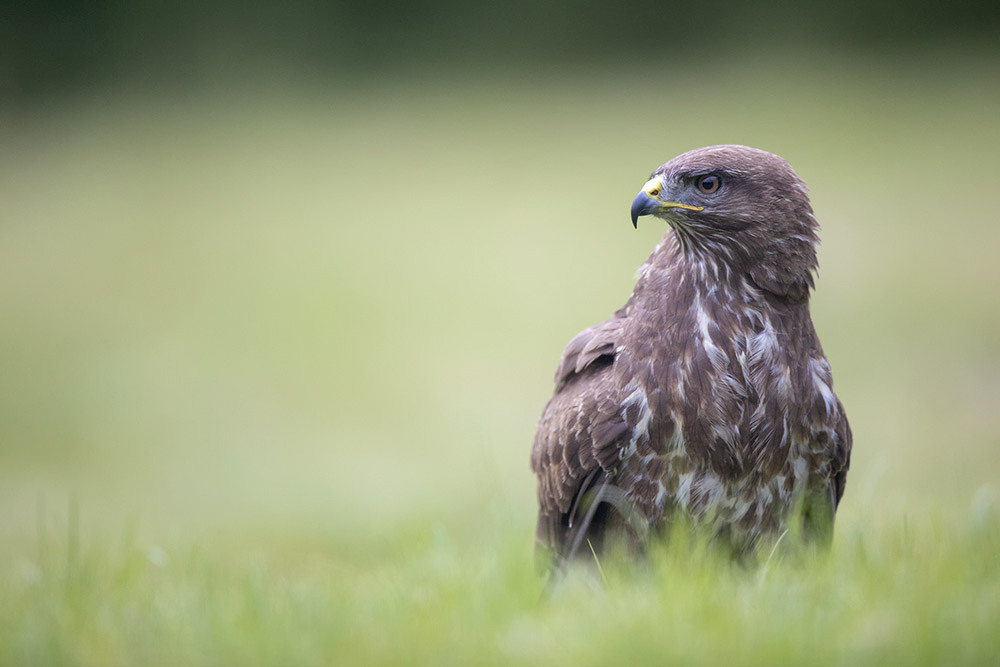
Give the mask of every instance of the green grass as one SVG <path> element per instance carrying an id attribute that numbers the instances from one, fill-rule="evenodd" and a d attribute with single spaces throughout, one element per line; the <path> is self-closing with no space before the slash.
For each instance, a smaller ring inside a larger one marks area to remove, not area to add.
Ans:
<path id="1" fill-rule="evenodd" d="M 21 560 L 6 588 L 0 620 L 5 632 L 0 658 L 6 664 L 372 664 L 395 663 L 500 664 L 608 664 L 622 661 L 649 662 L 772 664 L 992 664 L 1000 653 L 996 624 L 1000 609 L 1000 518 L 995 514 L 958 526 L 933 521 L 920 527 L 842 534 L 830 557 L 772 558 L 759 568 L 733 566 L 696 547 L 655 548 L 649 562 L 640 565 L 609 559 L 602 563 L 608 581 L 603 586 L 593 572 L 577 570 L 546 594 L 525 550 L 521 531 L 510 530 L 481 535 L 478 544 L 458 543 L 442 525 L 389 544 L 365 560 L 342 559 L 330 546 L 274 544 L 249 552 L 221 554 L 191 546 L 168 552 L 140 548 L 133 536 L 76 552 L 59 540 L 43 540 L 30 560 Z"/>
<path id="2" fill-rule="evenodd" d="M 995 185 L 1000 179 L 995 57 L 918 63 L 748 62 L 690 72 L 649 69 L 389 83 L 325 90 L 316 84 L 224 88 L 188 95 L 110 90 L 0 124 L 0 655 L 0 664 L 663 663 L 738 664 L 995 663 L 999 657 L 1000 320 Z M 573 334 L 622 305 L 637 268 L 664 231 L 651 223 L 632 231 L 626 208 L 651 169 L 683 150 L 720 141 L 751 144 L 783 154 L 809 183 L 824 242 L 813 314 L 855 433 L 855 454 L 831 555 L 736 570 L 690 548 L 660 549 L 646 566 L 602 559 L 603 574 L 576 572 L 547 598 L 533 565 L 534 481 L 527 466 L 531 439 L 561 348 Z"/>

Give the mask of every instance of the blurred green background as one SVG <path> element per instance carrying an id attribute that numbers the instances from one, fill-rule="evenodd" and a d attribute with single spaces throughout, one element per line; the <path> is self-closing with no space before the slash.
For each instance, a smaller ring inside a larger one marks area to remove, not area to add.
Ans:
<path id="1" fill-rule="evenodd" d="M 1000 228 L 996 202 L 1000 170 L 1000 54 L 987 40 L 997 31 L 997 6 L 970 2 L 923 8 L 900 2 L 830 3 L 806 12 L 793 3 L 692 5 L 517 2 L 510 6 L 449 2 L 299 3 L 264 8 L 232 3 L 6 3 L 0 13 L 0 540 L 7 560 L 78 508 L 85 543 L 137 526 L 142 543 L 300 554 L 317 552 L 363 565 L 391 557 L 400 537 L 446 533 L 458 546 L 512 540 L 530 559 L 535 503 L 528 457 L 537 417 L 551 392 L 553 371 L 567 340 L 625 303 L 637 269 L 665 230 L 652 221 L 632 230 L 626 209 L 653 168 L 688 148 L 741 142 L 783 155 L 809 184 L 823 239 L 813 314 L 855 433 L 855 453 L 838 530 L 929 516 L 963 521 L 996 505 L 1000 476 Z"/>

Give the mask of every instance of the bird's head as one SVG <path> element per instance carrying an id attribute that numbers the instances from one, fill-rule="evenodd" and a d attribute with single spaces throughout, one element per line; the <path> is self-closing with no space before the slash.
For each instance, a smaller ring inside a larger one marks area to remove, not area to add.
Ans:
<path id="1" fill-rule="evenodd" d="M 631 210 L 633 225 L 642 215 L 653 215 L 667 221 L 673 229 L 683 251 L 723 263 L 730 269 L 749 278 L 760 288 L 778 295 L 798 299 L 806 298 L 813 283 L 813 273 L 816 267 L 817 224 L 813 216 L 804 183 L 781 157 L 761 150 L 735 145 L 723 145 L 698 149 L 682 154 L 657 169 L 634 199 Z"/>

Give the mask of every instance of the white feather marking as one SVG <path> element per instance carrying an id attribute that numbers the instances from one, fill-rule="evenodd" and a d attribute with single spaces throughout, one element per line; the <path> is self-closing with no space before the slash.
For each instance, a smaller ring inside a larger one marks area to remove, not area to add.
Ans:
<path id="1" fill-rule="evenodd" d="M 628 446 L 619 451 L 618 459 L 622 461 L 629 458 L 635 454 L 637 449 L 636 444 L 635 437 L 630 442 Z"/>
<path id="2" fill-rule="evenodd" d="M 648 466 L 656 457 L 657 459 L 657 454 L 654 452 L 638 457 L 638 461 L 644 466 Z"/>
<path id="3" fill-rule="evenodd" d="M 764 512 L 768 510 L 773 503 L 773 491 L 769 486 L 765 485 L 758 488 L 756 503 L 756 513 L 759 521 L 763 516 Z"/>
<path id="4" fill-rule="evenodd" d="M 774 477 L 772 481 L 775 486 L 779 491 L 781 495 L 782 499 L 784 499 L 784 490 L 786 478 L 785 474 L 779 474 Z"/>
<path id="5" fill-rule="evenodd" d="M 673 452 L 675 453 L 684 451 L 685 443 L 683 435 L 683 429 L 681 416 L 673 412 L 671 416 L 674 423 L 674 430 L 667 444 L 668 452 Z"/>
<path id="6" fill-rule="evenodd" d="M 748 337 L 747 342 L 748 361 L 751 366 L 755 366 L 772 357 L 779 346 L 775 331 L 769 319 L 765 321 L 758 311 L 747 308 L 746 313 L 750 320 L 757 319 L 763 330 L 756 334 Z"/>
<path id="7" fill-rule="evenodd" d="M 657 479 L 656 484 L 657 491 L 654 500 L 654 504 L 659 511 L 662 511 L 665 506 L 666 494 L 666 489 L 662 481 Z"/>
<path id="8" fill-rule="evenodd" d="M 724 352 L 714 343 L 709 330 L 709 326 L 712 321 L 707 311 L 703 306 L 700 298 L 696 298 L 692 307 L 694 310 L 694 316 L 697 329 L 700 335 L 702 345 L 713 367 L 717 370 L 723 370 L 727 365 L 728 359 Z"/>
<path id="9" fill-rule="evenodd" d="M 792 463 L 793 487 L 793 493 L 798 495 L 807 481 L 808 475 L 808 466 L 805 456 L 797 456 Z"/>
<path id="10" fill-rule="evenodd" d="M 778 377 L 776 383 L 777 392 L 783 399 L 791 395 L 791 384 L 790 369 L 786 367 Z"/>
<path id="11" fill-rule="evenodd" d="M 694 486 L 705 496 L 706 508 L 713 508 L 719 505 L 724 499 L 725 493 L 725 489 L 718 477 L 712 474 L 705 473 L 696 482 Z"/>
<path id="12" fill-rule="evenodd" d="M 830 376 L 830 371 L 829 364 L 824 360 L 811 359 L 810 363 L 813 379 L 813 383 L 815 388 L 820 394 L 823 400 L 827 416 L 833 416 L 836 411 L 836 398 L 828 380 Z"/>
<path id="13" fill-rule="evenodd" d="M 653 415 L 648 405 L 648 399 L 644 390 L 633 381 L 626 388 L 626 390 L 634 386 L 634 390 L 630 393 L 622 403 L 622 413 L 623 419 L 627 419 L 626 415 L 628 408 L 634 405 L 638 407 L 639 411 L 639 417 L 633 429 L 629 447 L 634 454 L 636 444 L 640 438 L 647 438 L 649 425 Z"/>
<path id="14" fill-rule="evenodd" d="M 733 504 L 733 510 L 732 519 L 734 522 L 743 518 L 747 513 L 750 508 L 750 504 L 742 499 L 737 499 Z"/>
<path id="15" fill-rule="evenodd" d="M 730 447 L 738 447 L 740 440 L 738 425 L 734 424 L 729 425 L 725 424 L 714 424 L 712 427 L 712 434 L 716 440 L 720 440 Z M 709 447 L 714 446 L 712 442 Z"/>
<path id="16" fill-rule="evenodd" d="M 679 475 L 678 480 L 678 487 L 675 498 L 682 508 L 687 509 L 690 504 L 691 488 L 693 473 L 690 472 Z"/>

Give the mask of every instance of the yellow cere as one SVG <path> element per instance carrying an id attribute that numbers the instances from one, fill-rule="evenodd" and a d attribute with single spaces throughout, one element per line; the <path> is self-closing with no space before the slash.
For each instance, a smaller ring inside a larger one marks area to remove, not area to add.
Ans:
<path id="1" fill-rule="evenodd" d="M 657 199 L 661 193 L 662 189 L 662 183 L 661 178 L 657 176 L 651 179 L 643 186 L 642 191 L 651 198 Z"/>
<path id="2" fill-rule="evenodd" d="M 661 203 L 660 210 L 672 208 L 678 208 L 696 211 L 702 211 L 705 207 L 699 207 L 672 201 L 661 201 L 659 198 L 662 192 L 662 178 L 658 176 L 651 179 L 643 186 L 642 191 L 649 197 Z"/>

